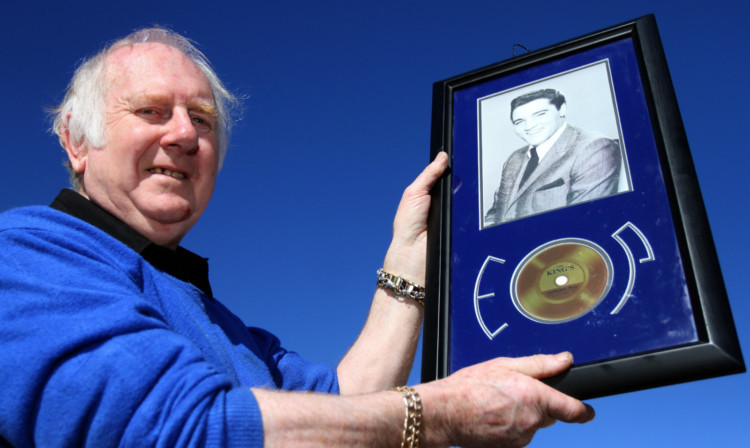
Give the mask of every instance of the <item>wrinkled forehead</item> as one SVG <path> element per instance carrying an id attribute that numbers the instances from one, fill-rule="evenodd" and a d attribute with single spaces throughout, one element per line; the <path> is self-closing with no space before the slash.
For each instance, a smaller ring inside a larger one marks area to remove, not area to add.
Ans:
<path id="1" fill-rule="evenodd" d="M 144 43 L 128 44 L 111 50 L 106 59 L 105 66 L 105 80 L 108 92 L 114 89 L 128 88 L 137 90 L 139 86 L 164 87 L 173 87 L 178 85 L 198 96 L 203 97 L 213 103 L 213 97 L 210 84 L 205 75 L 191 59 L 177 48 L 165 44 L 148 42 Z"/>

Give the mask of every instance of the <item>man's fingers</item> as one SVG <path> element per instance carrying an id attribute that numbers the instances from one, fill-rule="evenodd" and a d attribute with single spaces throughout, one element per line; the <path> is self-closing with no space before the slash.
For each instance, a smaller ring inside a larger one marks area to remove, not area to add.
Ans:
<path id="1" fill-rule="evenodd" d="M 550 394 L 546 397 L 547 409 L 547 417 L 569 423 L 584 423 L 592 420 L 595 416 L 595 411 L 591 406 L 553 389 Z"/>
<path id="2" fill-rule="evenodd" d="M 541 393 L 542 405 L 546 407 L 546 414 L 543 425 L 547 426 L 551 424 L 550 419 L 571 423 L 584 423 L 594 419 L 595 413 L 592 407 L 549 386 L 538 383 L 544 389 Z M 518 372 L 537 379 L 549 377 L 564 372 L 572 365 L 573 357 L 570 352 L 564 352 L 554 355 L 538 355 L 522 358 L 516 358 L 502 359 L 504 367 L 512 369 Z"/>
<path id="3" fill-rule="evenodd" d="M 592 407 L 551 387 L 539 384 L 543 389 L 540 396 L 542 405 L 546 410 L 546 415 L 542 427 L 552 425 L 551 421 L 558 420 L 570 423 L 585 423 L 594 418 L 595 413 Z M 568 352 L 564 352 L 554 355 L 538 355 L 520 358 L 502 358 L 497 360 L 503 368 L 507 368 L 536 379 L 546 378 L 563 372 L 569 368 L 573 362 L 572 354 Z"/>
<path id="4" fill-rule="evenodd" d="M 428 193 L 437 181 L 443 174 L 447 168 L 448 160 L 448 156 L 446 152 L 441 151 L 435 158 L 422 172 L 415 180 L 412 185 L 416 189 L 418 190 L 417 193 Z"/>
<path id="5" fill-rule="evenodd" d="M 398 208 L 394 224 L 395 227 L 399 227 L 406 230 L 406 240 L 410 242 L 425 230 L 427 225 L 426 221 L 430 200 L 430 191 L 434 185 L 446 170 L 448 162 L 448 155 L 444 152 L 440 152 L 436 157 L 405 190 Z"/>
<path id="6" fill-rule="evenodd" d="M 554 418 L 548 415 L 547 414 L 544 418 L 543 422 L 540 426 L 540 428 L 545 428 L 549 427 L 553 425 L 558 421 Z"/>
<path id="7" fill-rule="evenodd" d="M 516 358 L 500 358 L 496 360 L 502 367 L 507 368 L 537 379 L 545 378 L 553 376 L 563 372 L 569 368 L 573 362 L 573 357 L 571 353 L 567 352 L 563 352 L 555 355 L 538 355 Z"/>

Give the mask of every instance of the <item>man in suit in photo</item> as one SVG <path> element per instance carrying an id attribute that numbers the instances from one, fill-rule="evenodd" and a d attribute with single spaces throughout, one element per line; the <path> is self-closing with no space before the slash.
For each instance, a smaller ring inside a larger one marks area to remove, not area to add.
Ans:
<path id="1" fill-rule="evenodd" d="M 485 227 L 551 210 L 616 194 L 618 189 L 621 161 L 621 154 L 618 142 L 593 132 L 586 131 L 566 123 L 567 106 L 564 95 L 554 89 L 542 89 L 522 95 L 512 100 L 510 115 L 515 133 L 528 144 L 513 152 L 504 164 L 500 185 L 494 195 L 494 203 L 485 216 Z"/>

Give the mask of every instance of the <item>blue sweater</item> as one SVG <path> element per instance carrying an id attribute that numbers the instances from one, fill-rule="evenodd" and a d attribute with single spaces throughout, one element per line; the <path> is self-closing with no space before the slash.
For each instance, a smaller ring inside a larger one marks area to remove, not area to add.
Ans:
<path id="1" fill-rule="evenodd" d="M 329 392 L 338 393 L 337 377 L 330 367 L 308 363 L 297 354 L 282 349 L 277 338 L 264 330 L 247 327 L 216 300 L 208 298 L 201 290 L 154 268 L 134 251 L 97 228 L 64 213 L 42 206 L 21 208 L 0 214 L 0 423 L 0 445 L 25 446 L 225 446 L 263 446 L 261 414 L 250 387 Z"/>

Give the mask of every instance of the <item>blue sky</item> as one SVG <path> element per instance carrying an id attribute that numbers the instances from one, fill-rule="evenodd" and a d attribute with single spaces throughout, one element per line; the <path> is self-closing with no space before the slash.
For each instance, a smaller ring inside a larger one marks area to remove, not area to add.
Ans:
<path id="1" fill-rule="evenodd" d="M 744 353 L 750 346 L 746 224 L 749 220 L 744 154 L 734 149 L 746 146 L 748 50 L 750 8 L 747 3 L 727 0 L 676 3 L 635 0 L 626 2 L 542 0 L 528 3 L 492 1 L 277 1 L 155 2 L 13 2 L 0 16 L 0 83 L 6 103 L 0 116 L 5 171 L 0 180 L 0 211 L 22 205 L 47 203 L 68 183 L 62 164 L 64 153 L 49 132 L 45 108 L 57 104 L 79 59 L 135 28 L 161 23 L 196 40 L 231 89 L 246 97 L 244 115 L 238 124 L 211 204 L 204 217 L 183 242 L 186 247 L 210 258 L 214 293 L 249 325 L 260 326 L 279 334 L 285 345 L 312 359 L 335 364 L 353 340 L 365 318 L 378 270 L 389 241 L 392 218 L 402 190 L 428 161 L 432 82 L 510 57 L 514 42 L 536 49 L 650 13 L 656 16 L 696 167 Z M 591 400 L 598 413 L 595 422 L 581 426 L 558 424 L 539 433 L 531 446 L 566 446 L 647 447 L 750 446 L 746 401 L 750 398 L 750 378 L 745 374 Z M 417 361 L 411 382 L 420 377 Z"/>

